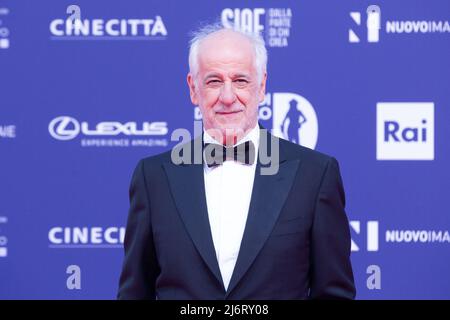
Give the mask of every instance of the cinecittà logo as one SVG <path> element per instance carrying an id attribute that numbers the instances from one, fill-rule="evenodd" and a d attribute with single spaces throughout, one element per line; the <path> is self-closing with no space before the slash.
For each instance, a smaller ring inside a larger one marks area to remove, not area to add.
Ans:
<path id="1" fill-rule="evenodd" d="M 122 248 L 125 235 L 125 227 L 65 227 L 57 226 L 50 229 L 48 233 L 49 244 L 49 248 Z"/>
<path id="2" fill-rule="evenodd" d="M 161 16 L 157 15 L 151 18 L 138 19 L 136 18 L 122 18 L 104 19 L 100 18 L 90 19 L 81 18 L 81 11 L 80 6 L 72 5 L 67 8 L 67 13 L 70 14 L 66 19 L 55 19 L 51 21 L 49 27 L 52 40 L 165 40 L 168 34 L 166 27 Z"/>

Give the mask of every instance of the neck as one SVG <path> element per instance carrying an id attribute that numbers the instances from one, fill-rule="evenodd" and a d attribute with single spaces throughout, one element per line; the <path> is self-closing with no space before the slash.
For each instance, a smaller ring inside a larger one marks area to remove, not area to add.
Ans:
<path id="1" fill-rule="evenodd" d="M 234 129 L 224 129 L 226 130 L 213 128 L 205 129 L 205 130 L 211 137 L 219 143 L 225 146 L 231 146 L 236 144 L 252 131 L 254 127 L 253 128 L 249 128 L 245 130 L 241 129 L 242 128 Z"/>

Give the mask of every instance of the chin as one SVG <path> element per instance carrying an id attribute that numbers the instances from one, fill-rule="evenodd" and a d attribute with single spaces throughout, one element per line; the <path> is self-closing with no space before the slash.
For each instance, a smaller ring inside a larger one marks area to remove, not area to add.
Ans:
<path id="1" fill-rule="evenodd" d="M 246 125 L 245 121 L 241 120 L 232 120 L 230 121 L 226 121 L 218 123 L 218 126 L 223 129 L 243 129 Z"/>

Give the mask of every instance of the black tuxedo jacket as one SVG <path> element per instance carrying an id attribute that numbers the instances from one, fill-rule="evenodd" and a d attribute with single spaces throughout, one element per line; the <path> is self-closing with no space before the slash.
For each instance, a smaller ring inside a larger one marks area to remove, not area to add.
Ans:
<path id="1" fill-rule="evenodd" d="M 279 155 L 278 172 L 274 175 L 261 175 L 260 170 L 263 164 L 258 160 L 248 217 L 238 257 L 228 290 L 224 289 L 212 239 L 208 217 L 204 185 L 203 164 L 174 164 L 171 160 L 171 153 L 167 152 L 141 160 L 134 171 L 130 188 L 130 206 L 124 245 L 125 257 L 119 283 L 118 299 L 257 299 L 261 300 L 322 298 L 335 299 L 352 299 L 356 295 L 350 258 L 350 235 L 348 222 L 344 208 L 345 198 L 338 163 L 334 158 L 278 138 L 268 134 L 267 141 L 270 150 L 270 138 L 279 141 Z M 195 149 L 196 141 L 201 143 L 202 136 L 188 143 Z"/>

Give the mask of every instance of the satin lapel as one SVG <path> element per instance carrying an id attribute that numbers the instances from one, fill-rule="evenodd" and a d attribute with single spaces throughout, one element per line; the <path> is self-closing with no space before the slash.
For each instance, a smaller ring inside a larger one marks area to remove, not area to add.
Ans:
<path id="1" fill-rule="evenodd" d="M 209 222 L 204 185 L 204 177 L 203 164 L 182 164 L 176 165 L 172 163 L 165 163 L 164 168 L 166 172 L 174 200 L 183 222 L 193 242 L 199 253 L 207 265 L 219 282 L 223 285 L 222 278 L 216 256 Z"/>
<path id="2" fill-rule="evenodd" d="M 226 295 L 227 297 L 236 286 L 247 271 L 262 248 L 270 234 L 277 220 L 281 210 L 286 200 L 298 168 L 300 160 L 296 159 L 287 161 L 282 149 L 280 152 L 279 169 L 277 174 L 273 175 L 260 175 L 261 164 L 259 160 L 256 169 L 251 201 L 245 229 L 238 257 Z"/>

